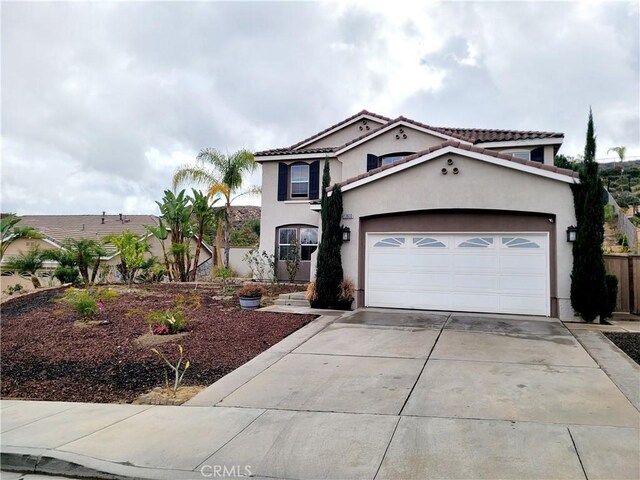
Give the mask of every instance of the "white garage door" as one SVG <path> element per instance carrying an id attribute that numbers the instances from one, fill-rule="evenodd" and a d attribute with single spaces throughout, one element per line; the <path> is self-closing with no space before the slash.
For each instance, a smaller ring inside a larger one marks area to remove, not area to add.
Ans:
<path id="1" fill-rule="evenodd" d="M 400 233 L 379 234 L 367 234 L 366 286 L 365 300 L 366 306 L 421 309 L 550 315 L 548 234 L 544 233 L 510 234 L 460 234 Z"/>

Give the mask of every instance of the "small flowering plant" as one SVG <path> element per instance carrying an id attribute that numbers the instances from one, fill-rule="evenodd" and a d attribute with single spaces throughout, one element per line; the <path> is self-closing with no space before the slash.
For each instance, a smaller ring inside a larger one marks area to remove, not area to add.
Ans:
<path id="1" fill-rule="evenodd" d="M 174 307 L 173 309 L 153 312 L 146 316 L 147 323 L 152 324 L 152 333 L 159 335 L 167 335 L 179 333 L 185 329 L 188 320 L 181 310 L 180 308 Z"/>
<path id="2" fill-rule="evenodd" d="M 164 325 L 157 325 L 159 326 L 155 326 L 152 330 L 154 334 L 159 335 L 166 335 L 170 334 L 170 330 L 168 326 Z"/>

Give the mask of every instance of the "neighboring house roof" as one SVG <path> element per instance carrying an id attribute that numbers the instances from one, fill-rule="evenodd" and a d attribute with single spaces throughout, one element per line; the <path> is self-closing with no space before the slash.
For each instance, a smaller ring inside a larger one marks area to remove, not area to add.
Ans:
<path id="1" fill-rule="evenodd" d="M 158 217 L 153 215 L 108 215 L 54 215 L 22 215 L 20 225 L 32 227 L 55 242 L 61 244 L 67 239 L 88 239 L 102 240 L 109 235 L 122 233 L 126 229 L 137 235 L 142 236 L 147 234 L 144 225 L 158 226 Z M 117 252 L 113 245 L 107 244 L 105 248 L 109 257 Z M 104 223 L 101 222 L 104 217 Z"/>
<path id="2" fill-rule="evenodd" d="M 64 241 L 68 239 L 93 239 L 100 241 L 113 234 L 119 234 L 127 230 L 140 237 L 149 236 L 144 225 L 157 226 L 159 217 L 155 215 L 121 215 L 22 215 L 20 226 L 29 226 L 41 233 L 50 241 L 61 247 Z M 113 258 L 118 252 L 114 245 L 107 242 L 104 246 L 107 253 L 106 258 Z M 203 242 L 203 248 L 211 253 L 212 248 Z"/>
<path id="3" fill-rule="evenodd" d="M 369 178 L 378 176 L 380 178 L 384 177 L 380 173 L 414 161 L 441 150 L 450 149 L 458 149 L 460 154 L 464 155 L 466 151 L 483 155 L 507 161 L 548 172 L 561 175 L 568 177 L 567 180 L 578 178 L 579 174 L 572 170 L 560 168 L 553 166 L 518 158 L 510 155 L 452 140 L 449 140 L 442 143 L 398 160 L 392 163 L 373 169 L 368 172 L 355 176 L 338 183 L 341 188 Z M 326 191 L 331 191 L 334 187 L 329 187 Z"/>
<path id="4" fill-rule="evenodd" d="M 378 126 L 370 131 L 339 146 L 304 149 L 296 147 L 309 142 L 312 137 L 290 147 L 272 149 L 254 153 L 256 157 L 287 155 L 298 155 L 343 152 L 369 138 L 374 138 L 384 130 L 392 128 L 395 124 L 405 124 L 429 131 L 434 134 L 442 136 L 447 139 L 454 139 L 472 144 L 476 144 L 496 142 L 510 142 L 528 140 L 543 140 L 556 139 L 558 144 L 562 143 L 564 137 L 563 133 L 558 132 L 487 129 L 453 128 L 432 126 L 401 116 L 394 119 L 389 119 L 376 114 L 379 119 L 386 119 L 386 123 Z M 363 114 L 367 110 L 363 111 L 317 134 L 319 136 Z"/>

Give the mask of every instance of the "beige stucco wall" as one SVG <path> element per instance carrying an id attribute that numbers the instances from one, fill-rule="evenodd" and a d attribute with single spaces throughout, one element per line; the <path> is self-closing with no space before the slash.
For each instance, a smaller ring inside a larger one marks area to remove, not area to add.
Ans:
<path id="1" fill-rule="evenodd" d="M 339 156 L 342 166 L 342 171 L 343 179 L 354 177 L 367 171 L 367 154 L 373 154 L 379 156 L 391 153 L 400 152 L 418 152 L 442 143 L 447 140 L 404 126 L 398 126 L 370 140 L 347 151 Z M 400 128 L 407 137 L 406 139 L 401 138 L 403 134 L 399 132 Z M 396 139 L 396 135 L 400 135 L 400 139 Z"/>
<path id="2" fill-rule="evenodd" d="M 570 304 L 570 274 L 572 266 L 572 247 L 566 240 L 564 233 L 567 227 L 576 223 L 571 189 L 568 184 L 458 155 L 444 155 L 344 193 L 344 214 L 353 214 L 354 219 L 342 221 L 351 229 L 351 241 L 342 246 L 343 265 L 345 276 L 353 279 L 358 290 L 364 290 L 364 285 L 358 285 L 358 258 L 359 218 L 379 214 L 434 209 L 482 209 L 548 213 L 556 215 L 557 293 L 560 318 L 569 319 L 574 316 Z M 460 169 L 459 175 L 442 175 L 441 171 L 449 158 L 454 159 L 454 166 Z"/>
<path id="3" fill-rule="evenodd" d="M 29 250 L 37 245 L 43 250 L 57 248 L 50 243 L 42 239 L 29 239 L 19 238 L 12 242 L 8 247 L 3 260 L 7 260 L 8 258 L 21 252 Z M 33 284 L 29 278 L 25 278 L 15 272 L 13 275 L 0 276 L 0 291 L 4 292 L 7 287 L 17 284 L 22 285 L 25 290 L 33 290 Z M 50 281 L 48 275 L 55 266 L 55 262 L 48 262 L 39 274 L 40 283 L 44 286 L 49 286 Z M 51 277 L 52 286 L 60 284 L 55 279 Z"/>
<path id="4" fill-rule="evenodd" d="M 278 175 L 278 161 L 269 161 L 262 164 L 262 196 L 260 241 L 259 250 L 271 254 L 275 253 L 276 239 L 276 229 L 281 226 L 295 224 L 318 226 L 320 221 L 320 213 L 310 209 L 310 202 L 305 200 L 297 201 L 277 201 Z M 329 159 L 332 183 L 340 181 L 342 165 L 335 159 Z M 320 158 L 320 185 L 325 159 Z M 311 159 L 309 163 L 316 160 Z M 290 164 L 295 162 L 285 162 Z"/>
<path id="5" fill-rule="evenodd" d="M 252 273 L 248 265 L 243 259 L 246 254 L 253 248 L 250 247 L 231 247 L 229 255 L 229 265 L 232 270 L 239 276 L 244 277 L 251 277 Z"/>
<path id="6" fill-rule="evenodd" d="M 379 127 L 382 123 L 382 122 L 369 119 L 364 119 L 358 121 L 309 144 L 301 148 L 332 147 L 341 146 L 353 139 L 366 134 Z M 366 130 L 368 126 L 370 130 Z"/>
<path id="7" fill-rule="evenodd" d="M 42 239 L 31 239 L 19 238 L 8 245 L 4 258 L 4 259 L 17 254 L 21 252 L 25 252 L 30 249 L 38 246 L 43 250 L 56 248 L 55 246 L 48 242 Z"/>

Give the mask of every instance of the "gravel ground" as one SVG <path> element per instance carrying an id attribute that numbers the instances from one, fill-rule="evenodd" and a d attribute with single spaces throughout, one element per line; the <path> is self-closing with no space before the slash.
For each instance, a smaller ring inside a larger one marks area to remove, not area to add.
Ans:
<path id="1" fill-rule="evenodd" d="M 615 344 L 619 348 L 625 352 L 630 358 L 640 365 L 640 333 L 628 333 L 608 332 L 604 332 L 605 336 Z"/>
<path id="2" fill-rule="evenodd" d="M 157 284 L 131 287 L 116 286 L 118 297 L 106 303 L 105 307 L 97 316 L 98 324 L 83 327 L 75 314 L 66 305 L 54 302 L 62 291 L 49 291 L 4 302 L 1 307 L 0 338 L 2 343 L 0 392 L 2 397 L 85 402 L 128 402 L 164 382 L 164 370 L 157 356 L 147 347 L 141 345 L 135 340 L 151 330 L 144 319 L 148 312 L 172 307 L 177 296 L 182 295 L 187 306 L 183 311 L 189 319 L 187 336 L 156 346 L 170 358 L 176 357 L 178 342 L 184 347 L 185 358 L 191 361 L 191 367 L 185 376 L 185 385 L 208 385 L 246 362 L 312 320 L 314 316 L 248 311 L 240 310 L 237 299 L 225 300 L 212 299 L 220 294 L 217 287 L 173 284 Z M 299 287 L 277 287 L 273 294 L 294 290 Z"/>

